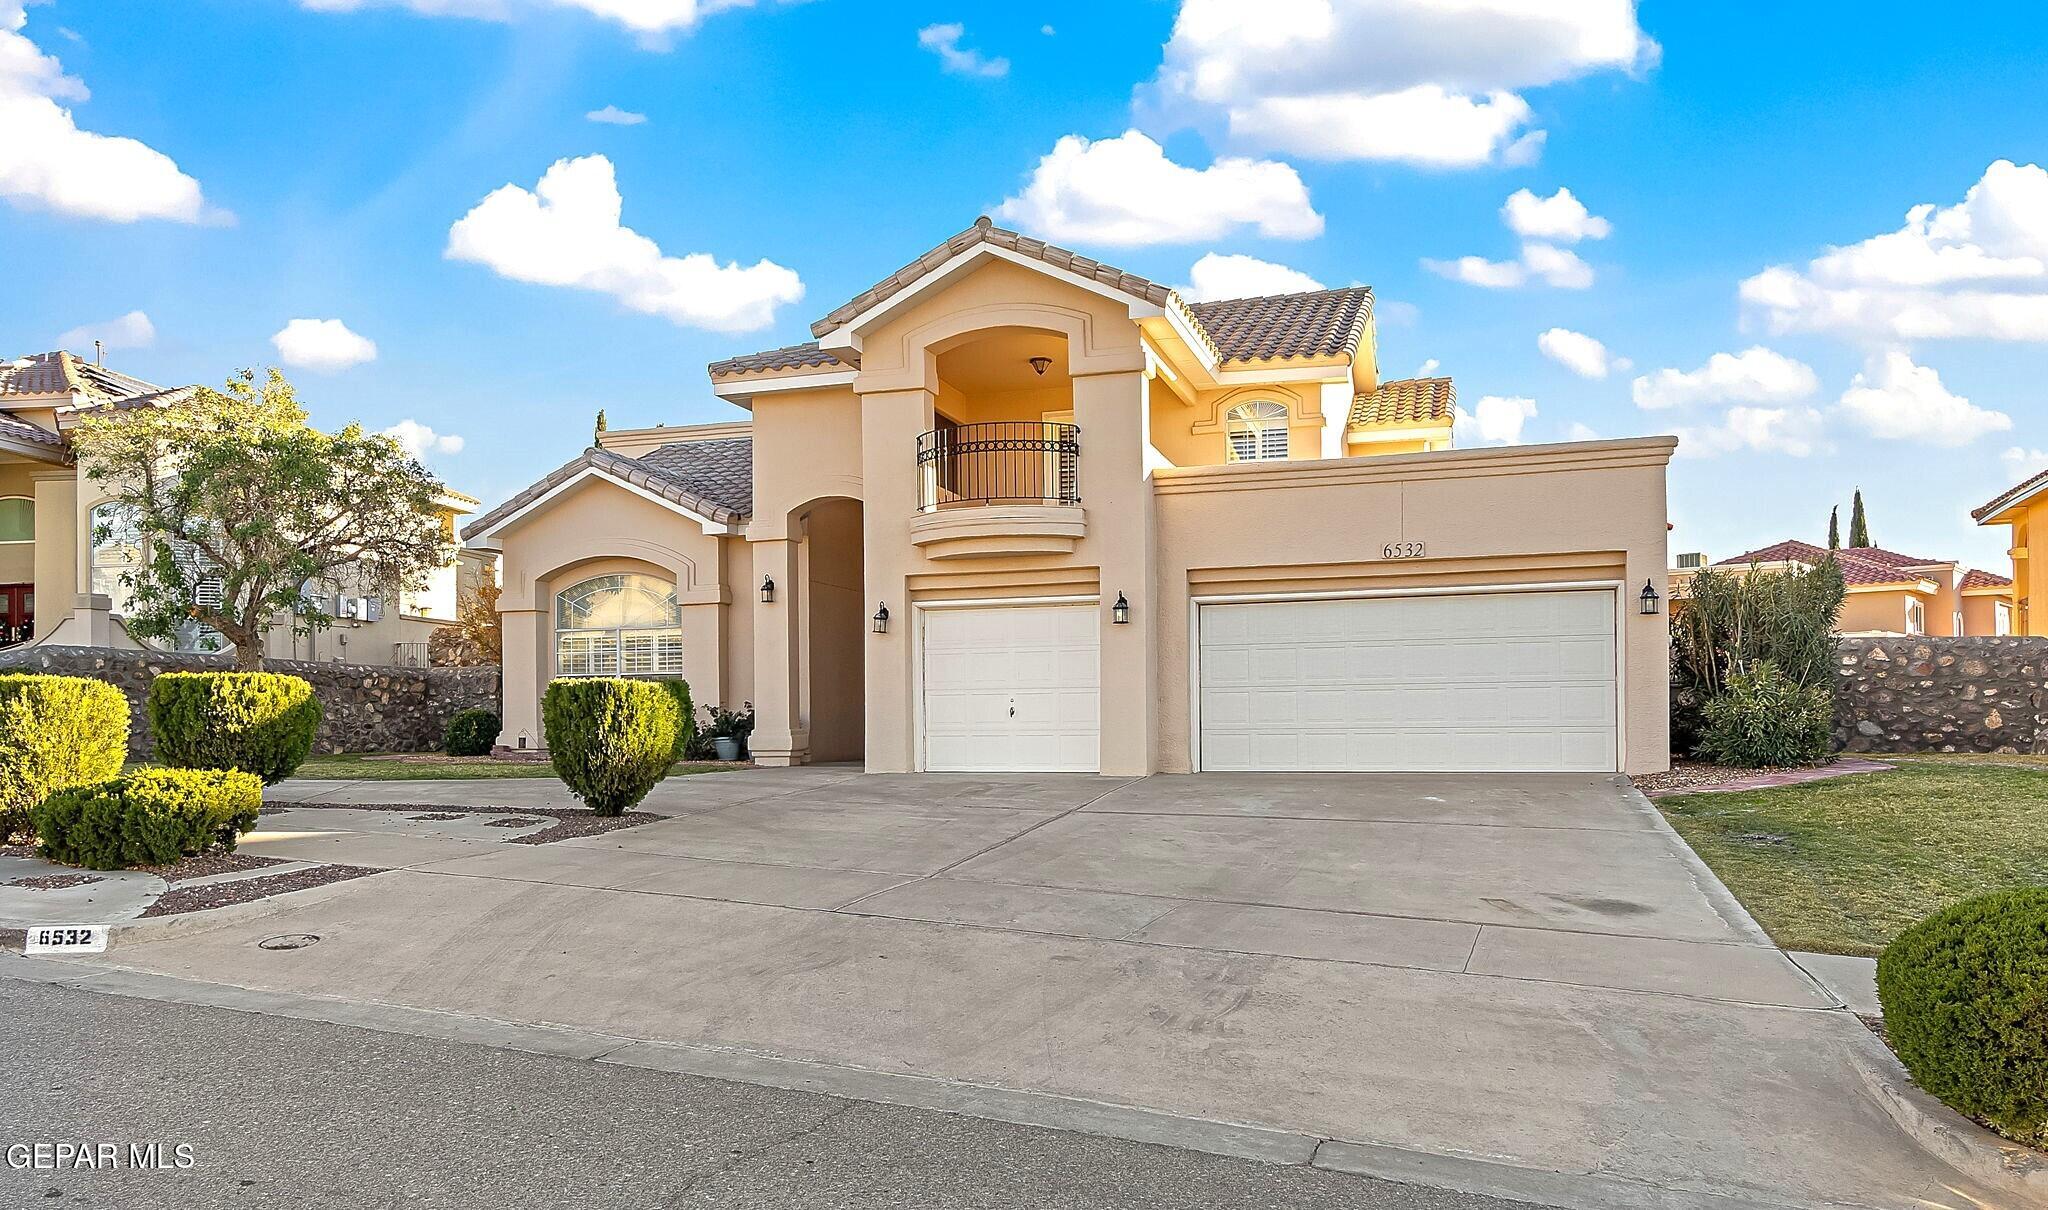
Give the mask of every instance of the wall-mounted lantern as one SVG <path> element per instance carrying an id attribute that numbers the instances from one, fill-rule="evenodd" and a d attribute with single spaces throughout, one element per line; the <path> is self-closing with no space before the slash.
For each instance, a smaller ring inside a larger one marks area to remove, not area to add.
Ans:
<path id="1" fill-rule="evenodd" d="M 1112 607 L 1112 616 L 1113 624 L 1120 625 L 1128 624 L 1130 620 L 1131 607 L 1124 593 L 1120 591 L 1117 598 Z"/>
<path id="2" fill-rule="evenodd" d="M 889 618 L 889 611 L 885 603 L 881 603 L 877 611 L 872 617 L 872 629 L 874 633 L 881 634 L 887 633 Z"/>
<path id="3" fill-rule="evenodd" d="M 775 586 L 772 576 L 765 576 L 760 588 L 760 600 L 764 603 L 772 603 L 775 595 Z"/>
<path id="4" fill-rule="evenodd" d="M 1638 598 L 1639 602 L 1639 612 L 1644 615 L 1653 615 L 1659 613 L 1659 596 L 1652 582 L 1646 579 L 1644 586 Z"/>

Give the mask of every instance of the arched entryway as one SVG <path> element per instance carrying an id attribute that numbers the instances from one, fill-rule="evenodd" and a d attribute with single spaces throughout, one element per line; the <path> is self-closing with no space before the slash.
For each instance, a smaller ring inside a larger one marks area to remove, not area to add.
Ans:
<path id="1" fill-rule="evenodd" d="M 865 750 L 865 652 L 869 606 L 863 584 L 863 515 L 860 501 L 839 497 L 813 502 L 801 515 L 803 585 L 800 688 L 810 741 L 811 762 L 862 761 Z"/>

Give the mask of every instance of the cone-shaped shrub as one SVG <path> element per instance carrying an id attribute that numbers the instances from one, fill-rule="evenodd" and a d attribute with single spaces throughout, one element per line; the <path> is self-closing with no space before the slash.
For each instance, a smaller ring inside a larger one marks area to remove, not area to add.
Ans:
<path id="1" fill-rule="evenodd" d="M 158 760 L 174 767 L 200 769 L 239 769 L 271 785 L 290 776 L 310 753 L 323 711 L 309 683 L 298 677 L 270 673 L 171 673 L 161 674 L 152 682 L 146 702 Z"/>
<path id="2" fill-rule="evenodd" d="M 659 682 L 611 678 L 556 680 L 549 685 L 543 700 L 543 726 L 553 768 L 569 789 L 598 815 L 616 816 L 636 804 L 665 776 L 675 757 L 680 718 L 675 697 Z"/>
<path id="3" fill-rule="evenodd" d="M 30 811 L 55 791 L 74 786 L 96 783 L 118 776 L 124 764 L 130 728 L 128 703 L 121 692 L 106 682 L 86 678 L 42 675 L 0 675 L 0 843 L 31 828 Z"/>
<path id="4" fill-rule="evenodd" d="M 262 784 L 254 775 L 237 771 L 148 769 L 106 782 L 58 791 L 32 812 L 42 855 L 53 861 L 97 869 L 166 864 L 220 847 L 232 850 L 240 836 L 254 827 L 261 806 Z"/>

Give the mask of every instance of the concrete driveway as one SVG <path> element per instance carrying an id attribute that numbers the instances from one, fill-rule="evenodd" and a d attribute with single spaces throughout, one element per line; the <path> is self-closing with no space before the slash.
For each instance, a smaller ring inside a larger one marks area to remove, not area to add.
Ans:
<path id="1" fill-rule="evenodd" d="M 542 847 L 498 844 L 394 860 L 389 833 L 357 860 L 406 868 L 290 898 L 265 917 L 115 948 L 105 962 L 184 978 L 565 1027 L 868 1078 L 910 1077 L 1285 1131 L 1324 1141 L 1317 1160 L 1567 1205 L 1977 1206 L 1963 1178 L 1909 1141 L 1866 1090 L 1849 1056 L 1870 1042 L 1861 1025 L 1771 945 L 1623 778 L 1580 776 L 941 777 L 804 768 L 671 779 L 644 806 L 674 819 Z M 321 801 L 551 805 L 552 782 L 303 785 L 287 792 Z M 317 946 L 273 953 L 253 942 L 287 931 L 320 934 Z"/>

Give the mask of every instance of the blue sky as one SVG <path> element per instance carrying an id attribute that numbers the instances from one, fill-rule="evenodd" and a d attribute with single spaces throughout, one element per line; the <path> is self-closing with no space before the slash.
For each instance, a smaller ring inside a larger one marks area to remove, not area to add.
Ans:
<path id="1" fill-rule="evenodd" d="M 1972 527 L 1966 511 L 2048 459 L 2048 173 L 2048 22 L 2033 5 L 1727 4 L 1483 0 L 1477 24 L 1412 0 L 1304 0 L 1009 4 L 600 0 L 0 0 L 0 244 L 17 270 L 0 299 L 0 353 L 40 351 L 67 334 L 110 337 L 109 363 L 157 382 L 217 381 L 236 367 L 284 360 L 319 422 L 432 428 L 425 457 L 455 486 L 495 501 L 574 454 L 602 406 L 615 426 L 728 419 L 702 373 L 710 359 L 805 339 L 809 322 L 984 212 L 1156 280 L 1186 286 L 1205 253 L 1256 258 L 1326 284 L 1375 286 L 1385 372 L 1405 376 L 1434 361 L 1457 381 L 1469 441 L 1682 432 L 1689 452 L 1672 470 L 1673 547 L 1722 555 L 1783 537 L 1822 538 L 1828 507 L 1863 487 L 1880 544 L 2004 569 L 2002 534 Z M 1213 267 L 1222 285 L 1298 279 L 1238 262 Z M 544 174 L 567 159 L 554 195 L 535 198 Z M 645 122 L 590 121 L 608 105 Z M 1527 189 L 1516 230 L 1502 207 Z M 615 184 L 620 228 L 603 213 Z"/>

